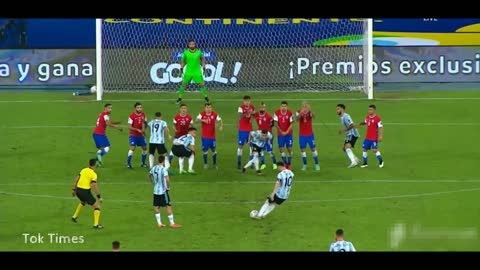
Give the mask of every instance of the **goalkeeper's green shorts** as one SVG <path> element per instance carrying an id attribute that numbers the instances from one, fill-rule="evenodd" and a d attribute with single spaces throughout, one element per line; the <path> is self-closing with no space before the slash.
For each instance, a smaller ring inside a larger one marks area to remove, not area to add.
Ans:
<path id="1" fill-rule="evenodd" d="M 189 84 L 192 80 L 196 83 L 199 84 L 204 82 L 203 76 L 201 72 L 195 72 L 191 73 L 185 73 L 183 79 L 183 83 L 185 84 Z"/>

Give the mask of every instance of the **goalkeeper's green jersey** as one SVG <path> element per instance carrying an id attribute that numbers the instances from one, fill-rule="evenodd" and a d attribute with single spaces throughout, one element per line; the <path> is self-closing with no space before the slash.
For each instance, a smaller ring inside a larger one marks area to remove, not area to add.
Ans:
<path id="1" fill-rule="evenodd" d="M 183 54 L 182 61 L 186 64 L 187 64 L 186 68 L 185 73 L 201 73 L 201 58 L 204 54 L 198 49 L 197 49 L 193 52 L 188 49 L 186 50 L 185 50 Z"/>

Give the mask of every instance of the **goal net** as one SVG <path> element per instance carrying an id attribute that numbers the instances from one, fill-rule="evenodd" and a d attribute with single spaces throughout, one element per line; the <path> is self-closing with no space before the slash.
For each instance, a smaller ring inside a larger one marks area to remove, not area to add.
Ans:
<path id="1" fill-rule="evenodd" d="M 280 19 L 97 19 L 97 98 L 101 99 L 103 93 L 113 92 L 152 91 L 176 91 L 182 79 L 180 72 L 180 60 L 189 40 L 194 39 L 202 51 L 207 64 L 204 77 L 208 90 L 251 91 L 363 91 L 372 97 L 372 38 L 371 19 Z M 192 83 L 186 90 L 199 90 Z"/>

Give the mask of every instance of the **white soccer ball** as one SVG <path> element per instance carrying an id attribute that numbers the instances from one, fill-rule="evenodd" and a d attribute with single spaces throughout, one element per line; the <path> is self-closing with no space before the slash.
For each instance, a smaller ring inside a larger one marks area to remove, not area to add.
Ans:
<path id="1" fill-rule="evenodd" d="M 256 210 L 252 210 L 250 213 L 250 217 L 253 218 L 257 217 L 258 213 L 258 211 Z"/>
<path id="2" fill-rule="evenodd" d="M 96 93 L 97 89 L 95 85 L 90 88 L 91 93 Z"/>

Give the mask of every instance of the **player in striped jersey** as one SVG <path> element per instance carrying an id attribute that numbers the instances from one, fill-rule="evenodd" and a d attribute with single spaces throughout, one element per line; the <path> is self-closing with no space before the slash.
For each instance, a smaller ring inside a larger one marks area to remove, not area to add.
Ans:
<path id="1" fill-rule="evenodd" d="M 188 134 L 175 139 L 173 143 L 172 152 L 175 156 L 179 157 L 179 166 L 180 174 L 190 173 L 191 174 L 196 174 L 193 168 L 194 163 L 195 147 L 196 128 L 190 127 L 188 130 Z M 188 171 L 184 171 L 184 160 L 187 156 L 188 160 Z"/>
<path id="2" fill-rule="evenodd" d="M 259 175 L 263 175 L 259 168 L 259 156 L 267 144 L 272 140 L 273 136 L 269 131 L 265 129 L 263 130 L 251 131 L 249 135 L 248 144 L 249 142 L 252 154 L 252 158 L 248 162 L 242 169 L 242 173 L 245 173 L 246 169 L 253 164 L 258 176 Z"/>
<path id="3" fill-rule="evenodd" d="M 149 173 L 149 177 L 150 181 L 154 184 L 153 199 L 153 204 L 158 227 L 161 228 L 166 226 L 161 221 L 160 207 L 165 207 L 168 217 L 170 223 L 170 227 L 175 228 L 181 227 L 181 225 L 175 223 L 173 213 L 171 207 L 171 200 L 169 194 L 169 189 L 170 181 L 168 173 L 168 168 L 164 167 L 165 155 L 158 156 L 158 165 L 156 165 L 151 169 Z"/>
<path id="4" fill-rule="evenodd" d="M 343 129 L 339 130 L 339 134 L 345 133 L 346 135 L 343 148 L 348 157 L 352 161 L 348 168 L 353 168 L 359 164 L 359 160 L 350 148 L 354 148 L 356 142 L 360 135 L 354 124 L 352 119 L 349 114 L 345 113 L 346 106 L 343 104 L 337 104 L 336 111 L 340 118 Z"/>
<path id="5" fill-rule="evenodd" d="M 153 168 L 154 164 L 155 154 L 155 150 L 160 155 L 166 156 L 167 152 L 165 145 L 165 132 L 171 141 L 172 137 L 169 133 L 166 121 L 162 120 L 162 116 L 161 112 L 156 112 L 155 115 L 156 118 L 148 123 L 148 127 L 150 128 L 151 133 L 149 141 L 149 158 L 150 168 Z M 165 161 L 165 166 L 167 169 L 171 166 L 167 158 Z"/>
<path id="6" fill-rule="evenodd" d="M 335 242 L 330 245 L 330 247 L 329 251 L 332 252 L 355 252 L 356 250 L 351 242 L 345 241 L 344 238 L 344 232 L 341 228 L 336 231 L 336 235 Z"/>
<path id="7" fill-rule="evenodd" d="M 253 218 L 259 219 L 263 218 L 267 215 L 272 211 L 273 211 L 276 205 L 281 205 L 284 201 L 288 199 L 293 181 L 294 175 L 292 171 L 286 168 L 285 164 L 280 160 L 277 164 L 277 168 L 279 172 L 277 176 L 277 179 L 272 193 L 267 199 L 261 208 L 258 212 L 257 216 Z"/>

